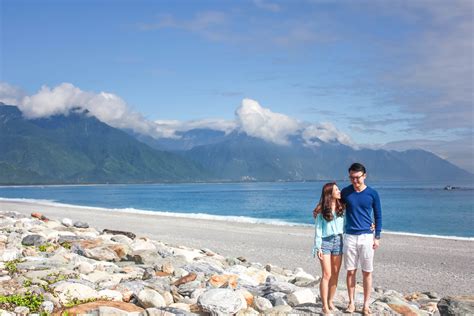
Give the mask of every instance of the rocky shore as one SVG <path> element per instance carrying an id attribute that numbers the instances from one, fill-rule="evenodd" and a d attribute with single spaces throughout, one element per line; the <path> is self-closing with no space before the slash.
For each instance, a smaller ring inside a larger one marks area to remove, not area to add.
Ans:
<path id="1" fill-rule="evenodd" d="M 249 262 L 243 257 L 225 257 L 208 249 L 196 249 L 166 243 L 141 236 L 135 232 L 104 229 L 100 231 L 83 222 L 65 218 L 54 220 L 36 212 L 28 216 L 19 213 L 3 211 L 0 215 L 0 315 L 76 315 L 81 314 L 104 315 L 255 315 L 320 314 L 322 308 L 319 298 L 319 276 L 312 275 L 299 268 L 291 270 L 273 265 Z M 390 289 L 377 288 L 373 290 L 371 307 L 374 314 L 387 315 L 462 315 L 474 313 L 474 295 L 441 297 L 435 292 L 400 293 Z M 341 287 L 337 291 L 335 306 L 339 309 L 335 314 L 342 315 L 347 302 L 347 291 Z M 359 286 L 356 290 L 356 302 L 362 303 L 362 290 Z"/>

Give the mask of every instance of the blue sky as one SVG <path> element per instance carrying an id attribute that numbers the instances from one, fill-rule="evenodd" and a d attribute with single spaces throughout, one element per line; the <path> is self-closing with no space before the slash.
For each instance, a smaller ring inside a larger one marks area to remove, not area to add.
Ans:
<path id="1" fill-rule="evenodd" d="M 240 118 L 236 113 L 245 98 L 258 101 L 258 111 L 266 110 L 312 124 L 328 122 L 360 146 L 394 149 L 425 148 L 474 173 L 473 115 L 473 21 L 474 3 L 468 0 L 452 1 L 423 0 L 407 1 L 343 1 L 322 0 L 268 1 L 264 0 L 232 1 L 81 1 L 1 0 L 1 76 L 0 99 L 9 100 L 30 97 L 29 101 L 19 101 L 32 107 L 53 106 L 33 102 L 43 86 L 51 90 L 49 98 L 67 91 L 81 94 L 75 101 L 109 108 L 110 116 L 117 105 L 125 113 L 135 113 L 137 120 L 162 121 L 177 120 L 183 123 L 211 118 L 228 122 Z M 110 121 L 123 128 L 128 123 L 116 117 Z M 115 96 L 106 100 L 94 98 L 102 92 Z"/>

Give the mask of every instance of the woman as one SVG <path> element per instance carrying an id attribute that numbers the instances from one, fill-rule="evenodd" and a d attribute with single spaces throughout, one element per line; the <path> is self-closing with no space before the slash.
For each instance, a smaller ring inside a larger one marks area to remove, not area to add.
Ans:
<path id="1" fill-rule="evenodd" d="M 344 206 L 341 200 L 341 192 L 334 181 L 323 186 L 320 200 L 313 213 L 315 216 L 315 232 L 313 252 L 313 257 L 317 256 L 320 262 L 322 271 L 322 278 L 320 282 L 320 294 L 322 302 L 324 314 L 329 314 L 336 309 L 333 302 L 337 286 L 339 273 L 342 261 L 343 241 L 344 219 Z"/>

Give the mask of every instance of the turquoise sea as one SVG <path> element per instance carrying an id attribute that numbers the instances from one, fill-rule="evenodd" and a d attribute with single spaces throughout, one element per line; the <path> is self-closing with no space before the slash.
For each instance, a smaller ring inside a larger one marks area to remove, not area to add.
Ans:
<path id="1" fill-rule="evenodd" d="M 285 225 L 313 225 L 312 211 L 319 198 L 322 186 L 326 181 L 316 182 L 239 183 L 148 184 L 140 185 L 31 186 L 0 187 L 0 199 L 17 199 L 40 200 L 44 203 L 63 204 L 113 209 L 117 211 L 136 212 L 149 211 L 167 215 L 206 218 L 235 221 L 271 223 Z M 383 213 L 383 231 L 426 235 L 474 238 L 474 183 L 450 184 L 460 188 L 452 190 L 443 190 L 447 183 L 419 182 L 415 183 L 401 182 L 368 182 L 368 185 L 376 189 L 381 197 Z M 340 188 L 350 184 L 341 181 Z"/>

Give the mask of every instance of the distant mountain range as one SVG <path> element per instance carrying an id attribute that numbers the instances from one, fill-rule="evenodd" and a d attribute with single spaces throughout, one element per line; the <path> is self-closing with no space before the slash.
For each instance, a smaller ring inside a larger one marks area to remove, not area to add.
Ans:
<path id="1" fill-rule="evenodd" d="M 78 109 L 66 116 L 60 115 L 42 119 L 28 120 L 23 118 L 18 108 L 13 106 L 0 105 L 0 184 L 73 183 L 135 183 L 199 181 L 286 181 L 336 179 L 346 179 L 348 166 L 355 161 L 364 163 L 368 169 L 370 178 L 376 180 L 436 180 L 449 181 L 474 179 L 472 174 L 429 152 L 421 150 L 395 151 L 364 149 L 357 150 L 337 142 L 326 142 L 316 139 L 317 145 L 308 146 L 298 134 L 291 138 L 288 145 L 279 145 L 235 131 L 228 134 L 210 129 L 196 129 L 179 133 L 176 139 L 165 138 L 157 139 L 120 130 L 105 124 L 88 113 Z"/>
<path id="2" fill-rule="evenodd" d="M 60 115 L 42 119 L 25 120 L 17 107 L 2 105 L 0 111 L 0 183 L 4 184 L 99 183 L 137 183 L 183 181 L 200 181 L 209 179 L 209 174 L 195 163 L 179 155 L 150 148 L 125 132 L 109 126 L 81 110 L 71 112 L 68 116 Z"/>
<path id="3" fill-rule="evenodd" d="M 354 162 L 362 162 L 367 167 L 370 178 L 376 180 L 468 180 L 474 178 L 472 174 L 429 152 L 422 150 L 393 151 L 366 149 L 355 149 L 337 142 L 324 142 L 318 139 L 313 141 L 318 145 L 307 146 L 301 136 L 295 136 L 289 139 L 290 145 L 279 145 L 249 136 L 245 133 L 233 132 L 227 135 L 223 132 L 199 129 L 181 133 L 179 139 L 167 139 L 147 140 L 150 146 L 164 150 L 172 150 L 210 170 L 220 178 L 228 180 L 248 180 L 271 181 L 334 179 L 347 179 L 347 168 Z"/>

